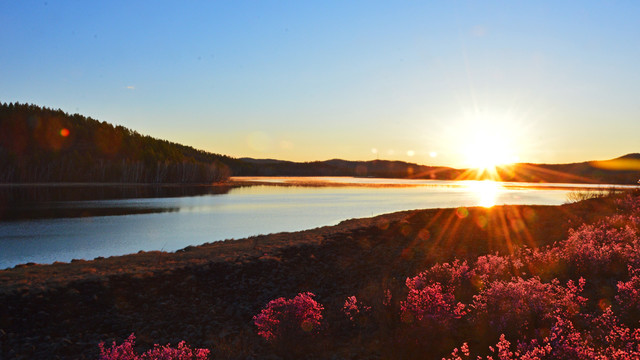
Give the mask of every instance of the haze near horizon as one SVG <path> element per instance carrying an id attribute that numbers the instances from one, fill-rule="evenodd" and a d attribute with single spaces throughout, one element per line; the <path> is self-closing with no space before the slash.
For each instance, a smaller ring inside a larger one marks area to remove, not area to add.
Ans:
<path id="1" fill-rule="evenodd" d="M 141 2 L 75 3 L 62 1 L 0 3 L 0 79 L 0 101 L 31 103 L 89 116 L 164 139 L 231 156 L 307 161 L 341 158 L 349 160 L 387 159 L 456 167 L 481 167 L 510 162 L 557 163 L 608 159 L 640 151 L 640 105 L 634 95 L 640 93 L 637 64 L 640 53 L 640 5 L 633 3 L 559 3 L 447 2 L 432 4 L 377 2 L 324 2 L 320 4 L 297 2 L 269 2 L 195 3 Z"/>

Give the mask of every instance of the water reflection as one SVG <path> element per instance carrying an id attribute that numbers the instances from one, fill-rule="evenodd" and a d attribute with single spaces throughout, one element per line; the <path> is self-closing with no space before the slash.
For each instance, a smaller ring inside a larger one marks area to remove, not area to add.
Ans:
<path id="1" fill-rule="evenodd" d="M 133 184 L 129 185 L 109 184 L 50 184 L 34 185 L 30 184 L 18 185 L 10 185 L 0 184 L 0 204 L 39 202 L 64 201 L 106 200 L 121 199 L 146 198 L 159 198 L 193 196 L 216 194 L 227 194 L 232 187 L 215 185 L 141 185 Z"/>
<path id="2" fill-rule="evenodd" d="M 63 218 L 89 217 L 119 215 L 142 214 L 165 212 L 175 212 L 181 209 L 176 206 L 158 206 L 154 202 L 130 201 L 137 199 L 176 198 L 209 195 L 227 194 L 232 186 L 214 186 L 204 185 L 198 186 L 144 185 L 108 185 L 102 184 L 90 185 L 56 184 L 54 185 L 0 185 L 0 221 L 28 219 Z"/>
<path id="3" fill-rule="evenodd" d="M 473 192 L 478 201 L 478 205 L 487 208 L 494 207 L 492 206 L 496 205 L 499 192 L 504 189 L 500 184 L 494 181 L 488 180 L 482 181 L 475 181 L 471 182 L 467 185 L 469 189 Z"/>
<path id="4" fill-rule="evenodd" d="M 568 185 L 556 185 L 540 188 L 538 184 L 519 183 L 515 186 L 487 181 L 425 182 L 419 186 L 406 186 L 393 179 L 394 186 L 377 186 L 387 184 L 387 180 L 363 179 L 367 183 L 376 182 L 375 186 L 352 186 L 357 179 L 344 179 L 351 183 L 325 187 L 268 185 L 236 188 L 232 190 L 216 187 L 121 187 L 117 186 L 88 189 L 69 187 L 34 188 L 20 187 L 17 194 L 4 194 L 0 208 L 16 214 L 15 204 L 36 205 L 24 211 L 38 219 L 4 221 L 0 210 L 0 269 L 27 262 L 46 263 L 120 255 L 145 250 L 175 251 L 187 247 L 220 240 L 286 231 L 295 231 L 336 224 L 346 219 L 366 217 L 403 210 L 431 208 L 461 208 L 457 216 L 468 216 L 461 207 L 518 204 L 558 205 L 566 202 L 566 194 L 574 189 Z M 138 198 L 118 198 L 129 191 Z M 96 194 L 117 199 L 95 199 Z M 67 194 L 76 200 L 61 201 Z M 414 185 L 413 181 L 405 180 L 405 184 Z M 79 197 L 88 191 L 89 197 Z M 103 216 L 121 214 L 126 216 Z M 309 181 L 300 177 L 298 181 Z"/>

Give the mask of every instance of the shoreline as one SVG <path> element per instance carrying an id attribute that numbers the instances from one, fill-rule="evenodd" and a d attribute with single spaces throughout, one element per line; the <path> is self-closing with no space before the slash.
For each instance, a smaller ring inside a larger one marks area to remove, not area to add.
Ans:
<path id="1" fill-rule="evenodd" d="M 148 271 L 165 271 L 187 266 L 199 265 L 211 262 L 239 262 L 271 255 L 287 247 L 320 244 L 325 237 L 337 235 L 360 228 L 375 226 L 380 223 L 386 223 L 398 221 L 409 213 L 420 211 L 438 211 L 442 209 L 429 209 L 427 210 L 409 210 L 380 215 L 374 217 L 350 219 L 342 221 L 336 225 L 331 225 L 293 232 L 283 232 L 260 235 L 239 239 L 227 239 L 184 248 L 174 252 L 154 251 L 140 251 L 136 253 L 85 260 L 73 260 L 69 262 L 55 262 L 51 264 L 30 263 L 17 265 L 11 268 L 0 270 L 0 293 L 5 293 L 10 289 L 24 289 L 27 283 L 24 279 L 29 278 L 28 286 L 37 289 L 43 286 L 52 285 L 56 286 L 75 281 L 92 280 L 98 271 L 103 271 L 102 276 L 144 274 L 149 276 Z M 123 263 L 128 265 L 125 270 Z"/>
<path id="2" fill-rule="evenodd" d="M 188 247 L 174 253 L 147 252 L 101 259 L 44 265 L 21 266 L 0 271 L 0 300 L 5 306 L 0 309 L 0 336 L 4 345 L 0 351 L 9 358 L 30 358 L 97 359 L 99 342 L 121 341 L 135 332 L 140 347 L 184 341 L 193 346 L 212 349 L 212 359 L 238 359 L 262 357 L 274 352 L 256 334 L 251 319 L 269 301 L 281 296 L 290 297 L 302 291 L 311 291 L 329 308 L 341 308 L 347 296 L 373 291 L 382 286 L 397 292 L 403 292 L 404 280 L 433 264 L 459 259 L 472 259 L 480 254 L 509 253 L 519 246 L 542 247 L 565 238 L 569 228 L 611 213 L 613 204 L 605 199 L 594 199 L 578 203 L 555 206 L 537 206 L 509 205 L 486 208 L 409 210 L 367 218 L 345 220 L 337 225 L 296 232 L 271 234 Z M 352 351 L 337 342 L 335 352 Z M 505 227 L 504 221 L 519 220 L 523 223 Z"/>
<path id="3" fill-rule="evenodd" d="M 589 182 L 539 182 L 513 181 L 461 179 L 457 180 L 443 179 L 401 178 L 379 178 L 344 176 L 232 176 L 227 181 L 211 183 L 132 183 L 110 182 L 50 182 L 28 183 L 0 183 L 0 188 L 45 187 L 176 187 L 237 187 L 263 185 L 286 186 L 333 187 L 351 186 L 376 187 L 437 186 L 446 186 L 448 182 L 452 187 L 459 183 L 485 181 L 492 181 L 507 188 L 527 187 L 534 187 L 544 189 L 554 189 L 559 188 L 568 189 L 585 189 L 589 188 L 598 189 L 606 188 L 633 189 L 640 188 L 640 184 L 628 184 Z M 337 181 L 351 179 L 356 181 Z"/>
<path id="4" fill-rule="evenodd" d="M 450 219 L 456 215 L 458 208 L 436 208 L 399 211 L 370 217 L 346 219 L 335 225 L 330 225 L 299 231 L 264 234 L 238 239 L 228 239 L 190 246 L 173 252 L 159 251 L 139 251 L 135 253 L 105 257 L 98 257 L 92 260 L 76 259 L 69 262 L 55 262 L 50 264 L 28 263 L 16 265 L 10 268 L 0 269 L 0 293 L 5 293 L 9 290 L 31 288 L 36 289 L 53 285 L 63 285 L 71 282 L 95 279 L 102 276 L 143 274 L 148 277 L 149 272 L 173 270 L 181 267 L 198 266 L 213 262 L 244 262 L 270 256 L 289 247 L 312 245 L 320 246 L 326 238 L 345 236 L 348 232 L 366 228 L 380 228 L 418 214 L 429 217 Z M 579 203 L 558 205 L 500 205 L 489 208 L 479 207 L 465 208 L 472 213 L 491 214 L 508 212 L 521 213 L 523 209 L 539 209 L 549 213 L 556 213 L 559 218 L 568 218 L 569 212 L 561 209 L 568 207 L 578 207 Z M 594 203 L 599 199 L 591 199 Z M 578 216 L 588 216 L 584 213 Z"/>
<path id="5" fill-rule="evenodd" d="M 640 185 L 630 184 L 588 183 L 560 183 L 544 182 L 536 183 L 521 181 L 471 180 L 473 179 L 455 180 L 433 179 L 405 178 L 392 178 L 338 177 L 304 176 L 300 177 L 288 176 L 266 176 L 262 177 L 252 176 L 244 176 L 242 177 L 231 177 L 229 183 L 233 186 L 258 186 L 262 185 L 281 186 L 322 187 L 417 187 L 426 186 L 463 187 L 467 184 L 488 181 L 493 182 L 504 188 L 511 189 L 525 189 L 529 188 L 540 189 L 586 190 L 605 191 L 613 189 L 618 190 L 630 190 L 640 188 Z M 341 181 L 343 180 L 355 180 L 353 181 Z"/>

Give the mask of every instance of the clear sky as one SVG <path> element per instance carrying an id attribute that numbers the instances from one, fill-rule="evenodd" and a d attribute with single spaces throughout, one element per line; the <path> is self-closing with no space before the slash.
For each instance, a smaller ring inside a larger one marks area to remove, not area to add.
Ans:
<path id="1" fill-rule="evenodd" d="M 314 1 L 45 1 L 0 1 L 0 101 L 30 103 L 81 114 L 157 137 L 232 156 L 307 161 L 340 158 L 352 160 L 395 159 L 430 165 L 467 166 L 486 156 L 506 161 L 557 163 L 614 158 L 640 149 L 640 2 L 630 1 Z"/>

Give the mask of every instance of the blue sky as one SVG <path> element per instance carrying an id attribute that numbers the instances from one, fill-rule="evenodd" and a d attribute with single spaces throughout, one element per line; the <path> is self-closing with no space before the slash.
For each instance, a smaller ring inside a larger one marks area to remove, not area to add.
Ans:
<path id="1" fill-rule="evenodd" d="M 157 137 L 228 155 L 306 161 L 340 158 L 355 160 L 396 159 L 431 165 L 469 166 L 473 157 L 503 155 L 510 161 L 557 163 L 611 158 L 640 150 L 640 4 L 635 2 L 493 1 L 390 2 L 224 1 L 206 2 L 114 1 L 5 1 L 0 3 L 0 102 L 27 102 L 81 114 Z"/>

